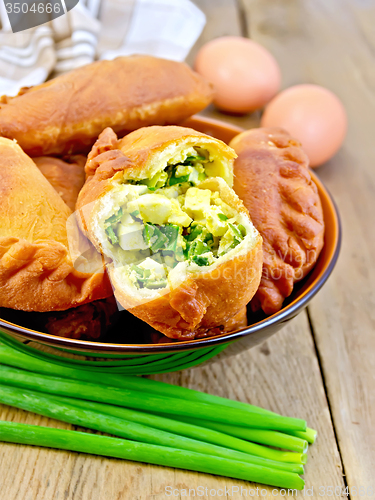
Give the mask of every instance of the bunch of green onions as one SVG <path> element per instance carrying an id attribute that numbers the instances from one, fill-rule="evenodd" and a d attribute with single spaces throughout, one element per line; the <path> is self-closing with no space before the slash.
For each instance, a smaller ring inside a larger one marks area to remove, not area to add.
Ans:
<path id="1" fill-rule="evenodd" d="M 308 445 L 315 440 L 316 432 L 306 427 L 305 420 L 287 417 L 247 404 L 160 382 L 138 377 L 97 372 L 97 381 L 94 381 L 93 372 L 41 360 L 31 355 L 20 352 L 6 345 L 0 344 L 0 402 L 48 417 L 109 434 L 114 437 L 0 421 L 0 441 L 49 447 L 125 459 L 214 474 L 285 488 L 303 489 L 304 482 L 302 478 Z"/>

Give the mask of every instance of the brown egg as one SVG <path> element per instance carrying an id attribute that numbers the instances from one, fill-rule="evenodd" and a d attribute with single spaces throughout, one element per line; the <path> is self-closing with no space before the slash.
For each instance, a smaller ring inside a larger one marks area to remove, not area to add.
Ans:
<path id="1" fill-rule="evenodd" d="M 347 117 L 345 109 L 338 97 L 329 90 L 319 86 L 310 84 L 303 84 L 288 88 L 275 97 L 267 106 L 261 120 L 261 126 L 265 127 L 278 126 L 283 128 L 300 141 L 309 158 L 311 167 L 319 166 L 331 158 L 340 147 L 345 137 L 347 129 Z"/>
<path id="2" fill-rule="evenodd" d="M 215 90 L 214 104 L 220 109 L 231 112 L 240 113 L 247 113 L 263 107 L 279 90 L 281 78 L 279 66 L 273 56 L 262 46 L 246 38 L 230 36 L 215 39 L 202 46 L 197 55 L 194 66 L 195 70 L 214 84 Z"/>

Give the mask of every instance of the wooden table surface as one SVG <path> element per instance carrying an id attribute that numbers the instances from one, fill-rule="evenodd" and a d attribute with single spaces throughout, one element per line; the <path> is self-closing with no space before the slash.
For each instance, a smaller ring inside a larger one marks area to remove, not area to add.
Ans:
<path id="1" fill-rule="evenodd" d="M 347 488 L 351 498 L 375 498 L 375 268 L 374 264 L 375 246 L 375 0 L 194 0 L 207 15 L 206 28 L 189 58 L 190 63 L 201 44 L 217 36 L 242 34 L 260 42 L 274 54 L 281 67 L 284 87 L 299 83 L 315 83 L 328 87 L 342 99 L 349 116 L 349 131 L 344 146 L 335 157 L 317 172 L 333 195 L 341 213 L 344 237 L 341 255 L 333 275 L 308 308 L 266 343 L 229 360 L 218 360 L 215 364 L 155 377 L 160 380 L 252 403 L 287 415 L 305 418 L 319 432 L 316 444 L 310 447 L 305 476 L 307 490 L 305 496 L 342 498 L 338 490 Z M 81 454 L 14 445 L 2 445 L 0 451 L 0 500 L 146 500 L 167 498 L 165 487 L 170 486 L 175 489 L 173 498 L 185 498 L 184 489 L 208 488 L 208 494 L 199 497 L 247 498 L 236 491 L 236 487 L 247 489 L 247 497 L 280 498 L 289 494 L 243 482 L 202 474 Z M 71 426 L 2 405 L 0 418 L 10 420 L 67 428 Z M 248 128 L 258 126 L 259 114 L 234 118 L 210 109 L 204 113 Z"/>

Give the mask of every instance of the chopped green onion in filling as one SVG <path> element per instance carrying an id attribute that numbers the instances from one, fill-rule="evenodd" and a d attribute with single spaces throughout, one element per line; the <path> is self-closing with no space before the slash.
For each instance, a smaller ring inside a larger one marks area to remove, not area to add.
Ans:
<path id="1" fill-rule="evenodd" d="M 205 173 L 203 164 L 210 162 L 207 152 L 207 157 L 197 153 L 196 155 L 190 155 L 183 161 L 173 165 L 168 165 L 164 171 L 158 172 L 150 179 L 143 179 L 138 181 L 134 180 L 128 180 L 129 183 L 136 184 L 146 185 L 151 192 L 164 187 L 182 184 L 187 182 L 194 185 L 206 179 L 207 175 Z"/>
<path id="2" fill-rule="evenodd" d="M 245 237 L 246 235 L 246 231 L 245 227 L 241 224 L 237 224 L 239 225 L 237 226 L 240 231 L 242 236 Z"/>
<path id="3" fill-rule="evenodd" d="M 110 227 L 105 228 L 105 231 L 110 241 L 113 245 L 118 243 L 119 241 L 117 235 L 116 235 L 112 226 L 108 226 Z"/>
<path id="4" fill-rule="evenodd" d="M 209 261 L 208 257 L 203 256 L 199 255 L 198 256 L 194 256 L 192 257 L 192 261 L 199 266 L 205 266 L 209 265 Z"/>
<path id="5" fill-rule="evenodd" d="M 117 235 L 114 230 L 113 225 L 114 225 L 119 222 L 121 218 L 123 215 L 123 211 L 122 206 L 118 211 L 107 219 L 106 218 L 105 225 L 105 231 L 110 241 L 113 245 L 119 243 L 119 241 Z"/>
<path id="6" fill-rule="evenodd" d="M 246 228 L 238 222 L 238 213 L 220 199 L 219 193 L 197 187 L 206 178 L 205 165 L 210 162 L 208 152 L 199 147 L 199 153 L 188 155 L 184 160 L 174 164 L 168 164 L 164 170 L 157 173 L 150 179 L 136 180 L 123 180 L 127 184 L 134 184 L 133 189 L 126 202 L 104 221 L 104 230 L 109 242 L 114 248 L 119 261 L 128 265 L 129 278 L 136 288 L 156 289 L 165 288 L 168 284 L 168 273 L 181 262 L 187 261 L 200 267 L 210 266 L 219 258 L 240 244 L 247 234 Z"/>
<path id="7" fill-rule="evenodd" d="M 122 206 L 118 211 L 106 220 L 105 222 L 110 225 L 114 224 L 120 221 L 120 220 L 123 215 L 123 211 Z"/>
<path id="8" fill-rule="evenodd" d="M 144 288 L 153 289 L 164 288 L 167 284 L 167 279 L 159 276 L 154 272 L 152 268 L 144 268 L 133 264 L 130 268 L 132 273 L 136 280 L 139 288 Z"/>

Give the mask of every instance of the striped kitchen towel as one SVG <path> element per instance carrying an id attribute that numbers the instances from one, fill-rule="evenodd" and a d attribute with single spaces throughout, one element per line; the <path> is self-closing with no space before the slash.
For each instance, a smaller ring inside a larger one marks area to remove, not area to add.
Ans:
<path id="1" fill-rule="evenodd" d="M 0 95 L 16 95 L 22 87 L 32 86 L 43 82 L 49 77 L 63 73 L 98 59 L 112 59 L 120 55 L 145 54 L 176 60 L 183 61 L 198 38 L 205 24 L 205 15 L 189 0 L 80 0 L 78 4 L 66 14 L 40 26 L 17 33 L 12 33 L 4 3 L 0 0 Z"/>

